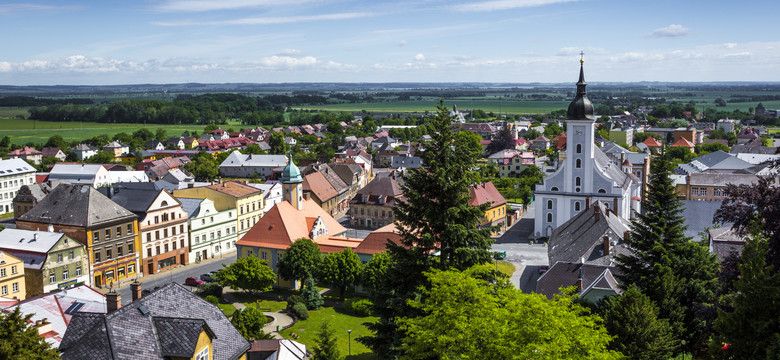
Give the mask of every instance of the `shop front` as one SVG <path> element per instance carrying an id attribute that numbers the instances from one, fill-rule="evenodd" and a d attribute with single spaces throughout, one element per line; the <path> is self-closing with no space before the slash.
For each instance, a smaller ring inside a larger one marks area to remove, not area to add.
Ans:
<path id="1" fill-rule="evenodd" d="M 138 275 L 136 261 L 137 257 L 133 254 L 128 256 L 111 261 L 98 264 L 94 266 L 93 271 L 94 286 L 101 287 L 127 279 Z"/>

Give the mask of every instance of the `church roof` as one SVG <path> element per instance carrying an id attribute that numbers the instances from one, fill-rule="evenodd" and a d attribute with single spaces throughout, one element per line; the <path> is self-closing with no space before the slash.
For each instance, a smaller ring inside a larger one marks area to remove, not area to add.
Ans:
<path id="1" fill-rule="evenodd" d="M 608 209 L 602 201 L 596 201 L 589 208 L 582 211 L 554 230 L 548 241 L 548 254 L 551 264 L 559 261 L 572 262 L 580 262 L 583 258 L 585 263 L 592 264 L 610 265 L 615 253 L 629 254 L 629 250 L 623 241 L 623 236 L 629 229 L 629 222 Z M 610 256 L 604 253 L 603 236 L 609 236 L 612 250 Z"/>
<path id="2" fill-rule="evenodd" d="M 586 94 L 586 84 L 584 77 L 583 61 L 581 60 L 581 65 L 579 79 L 577 86 L 577 94 L 574 100 L 569 105 L 567 113 L 567 119 L 574 120 L 595 120 L 594 111 L 594 107 L 592 103 L 588 98 Z"/>
<path id="3" fill-rule="evenodd" d="M 288 163 L 284 168 L 282 172 L 282 180 L 281 178 L 282 183 L 299 183 L 303 182 L 299 168 L 293 162 L 291 156 Z"/>
<path id="4" fill-rule="evenodd" d="M 615 163 L 614 164 L 600 148 L 594 146 L 593 151 L 595 163 L 603 175 L 612 180 L 617 187 L 628 188 L 632 183 L 637 184 L 640 182 L 638 178 L 631 173 L 624 173 Z"/>

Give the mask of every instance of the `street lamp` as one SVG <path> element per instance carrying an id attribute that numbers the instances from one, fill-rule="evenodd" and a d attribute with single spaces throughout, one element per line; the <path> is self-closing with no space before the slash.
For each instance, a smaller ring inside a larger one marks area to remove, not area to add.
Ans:
<path id="1" fill-rule="evenodd" d="M 348 341 L 349 347 L 349 356 L 351 356 L 351 334 L 352 330 L 347 330 L 348 334 L 349 342 Z"/>

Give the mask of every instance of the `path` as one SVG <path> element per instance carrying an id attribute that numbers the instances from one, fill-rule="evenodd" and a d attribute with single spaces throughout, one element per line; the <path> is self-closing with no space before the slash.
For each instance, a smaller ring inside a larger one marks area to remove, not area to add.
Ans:
<path id="1" fill-rule="evenodd" d="M 272 334 L 277 339 L 285 339 L 277 331 L 277 329 L 281 330 L 293 324 L 293 318 L 288 315 L 281 310 L 277 312 L 263 312 L 263 314 L 274 319 L 263 327 L 263 333 Z M 242 310 L 246 309 L 246 304 L 236 301 L 235 297 L 232 296 L 231 292 L 223 292 L 223 298 L 228 301 L 238 310 Z"/>

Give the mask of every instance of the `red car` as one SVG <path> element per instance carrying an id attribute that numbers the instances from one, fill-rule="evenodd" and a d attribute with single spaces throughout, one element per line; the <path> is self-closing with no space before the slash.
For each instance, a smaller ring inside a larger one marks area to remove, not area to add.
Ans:
<path id="1" fill-rule="evenodd" d="M 197 287 L 204 283 L 205 282 L 198 279 L 195 277 L 189 277 L 185 280 L 185 284 L 188 285 Z"/>

